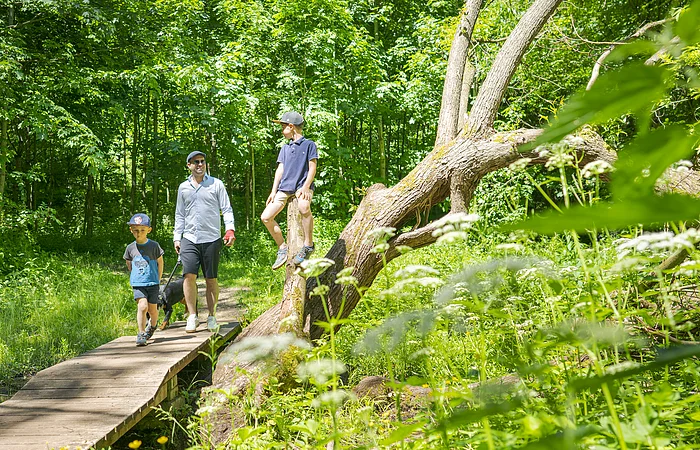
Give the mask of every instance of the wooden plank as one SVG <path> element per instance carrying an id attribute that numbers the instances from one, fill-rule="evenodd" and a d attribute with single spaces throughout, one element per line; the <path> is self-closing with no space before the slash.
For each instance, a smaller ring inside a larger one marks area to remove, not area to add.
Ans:
<path id="1" fill-rule="evenodd" d="M 137 387 L 115 388 L 105 386 L 90 388 L 64 389 L 50 389 L 20 390 L 14 397 L 16 400 L 29 401 L 36 399 L 80 399 L 91 398 L 95 399 L 108 398 L 118 398 L 123 399 L 131 397 L 134 398 L 143 398 L 146 394 L 149 398 L 153 393 L 162 383 L 158 383 L 154 385 L 142 388 Z"/>
<path id="2" fill-rule="evenodd" d="M 21 390 L 54 389 L 71 389 L 97 387 L 107 386 L 117 388 L 131 387 L 136 388 L 150 386 L 159 386 L 162 381 L 149 377 L 137 376 L 131 377 L 127 376 L 121 377 L 103 377 L 97 378 L 81 376 L 79 379 L 53 378 L 49 379 L 41 378 L 34 378 L 27 383 Z M 87 372 L 86 376 L 91 375 Z"/>
<path id="3" fill-rule="evenodd" d="M 175 375 L 202 353 L 214 349 L 233 338 L 241 329 L 239 323 L 222 324 L 218 338 L 212 344 L 212 334 L 204 330 L 190 334 L 184 334 L 184 322 L 179 322 L 167 330 L 158 332 L 147 347 L 135 347 L 133 337 L 128 336 L 119 338 L 98 348 L 39 372 L 26 386 L 11 399 L 0 404 L 0 450 L 26 450 L 81 446 L 86 449 L 92 446 L 99 448 L 112 444 L 166 398 Z"/>

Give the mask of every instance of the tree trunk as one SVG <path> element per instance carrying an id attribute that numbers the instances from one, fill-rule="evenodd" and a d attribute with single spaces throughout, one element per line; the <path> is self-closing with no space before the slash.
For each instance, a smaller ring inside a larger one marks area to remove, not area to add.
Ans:
<path id="1" fill-rule="evenodd" d="M 133 121 L 133 139 L 131 157 L 131 181 L 130 204 L 130 213 L 133 214 L 136 212 L 136 203 L 137 181 L 137 170 L 138 148 L 140 136 L 139 135 L 139 113 L 135 111 Z"/>
<path id="2" fill-rule="evenodd" d="M 94 230 L 94 177 L 92 173 L 88 173 L 85 206 L 85 236 L 92 239 Z"/>
<path id="3" fill-rule="evenodd" d="M 378 134 L 377 141 L 378 139 L 379 163 L 379 177 L 382 181 L 386 181 L 386 177 L 387 175 L 386 170 L 387 164 L 385 143 L 384 134 L 384 129 L 383 116 L 379 115 L 377 132 Z"/>
<path id="4" fill-rule="evenodd" d="M 8 128 L 8 120 L 3 117 L 0 121 L 0 221 L 2 221 L 4 213 L 4 201 L 6 177 L 6 165 L 9 158 Z"/>
<path id="5" fill-rule="evenodd" d="M 295 274 L 296 266 L 291 260 L 294 256 L 302 247 L 304 243 L 304 235 L 302 226 L 301 215 L 298 208 L 297 198 L 293 198 L 288 204 L 287 209 L 287 241 L 290 258 L 286 265 L 286 278 L 283 293 L 283 299 L 280 306 L 280 319 L 277 333 L 284 333 L 290 332 L 299 337 L 304 337 L 303 333 L 304 301 L 306 297 L 306 279 L 299 274 Z"/>
<path id="6" fill-rule="evenodd" d="M 153 101 L 153 132 L 151 144 L 151 152 L 153 159 L 152 182 L 152 197 L 151 220 L 152 227 L 154 232 L 158 229 L 158 225 L 159 189 L 161 182 L 158 171 L 158 167 L 160 152 L 160 147 L 158 137 L 158 107 L 157 98 L 155 95 Z"/>

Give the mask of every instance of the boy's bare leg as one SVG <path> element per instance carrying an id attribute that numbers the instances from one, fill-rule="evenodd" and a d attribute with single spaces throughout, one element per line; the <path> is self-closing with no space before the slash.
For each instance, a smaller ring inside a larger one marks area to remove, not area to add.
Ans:
<path id="1" fill-rule="evenodd" d="M 280 249 L 285 243 L 281 229 L 275 218 L 284 207 L 284 204 L 276 202 L 271 202 L 266 207 L 261 216 L 262 221 Z"/>
<path id="2" fill-rule="evenodd" d="M 208 311 L 210 316 L 215 316 L 215 308 L 218 301 L 219 291 L 219 287 L 217 278 L 205 278 L 206 284 L 206 298 Z"/>
<path id="3" fill-rule="evenodd" d="M 138 298 L 137 315 L 137 326 L 139 332 L 144 332 L 146 325 L 147 321 L 146 316 L 146 312 L 150 309 L 146 298 Z"/>
<path id="4" fill-rule="evenodd" d="M 189 273 L 184 275 L 183 288 L 185 299 L 188 314 L 197 314 L 196 305 L 197 297 L 196 274 Z"/>
<path id="5" fill-rule="evenodd" d="M 158 320 L 158 316 L 159 312 L 157 304 L 148 303 L 148 313 L 150 317 L 150 323 L 153 327 L 157 326 Z"/>
<path id="6" fill-rule="evenodd" d="M 304 232 L 304 245 L 309 247 L 313 245 L 313 218 L 310 207 L 311 203 L 310 201 L 299 198 L 298 201 L 298 206 L 301 216 L 302 223 L 302 227 Z"/>

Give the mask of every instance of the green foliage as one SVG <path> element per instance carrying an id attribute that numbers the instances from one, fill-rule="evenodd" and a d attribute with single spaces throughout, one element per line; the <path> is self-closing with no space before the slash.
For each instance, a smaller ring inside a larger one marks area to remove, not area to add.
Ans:
<path id="1" fill-rule="evenodd" d="M 0 282 L 0 319 L 3 324 L 0 334 L 0 378 L 3 382 L 2 388 L 12 392 L 21 386 L 23 377 L 89 350 L 124 334 L 131 333 L 135 331 L 133 299 L 124 273 L 114 273 L 73 253 L 60 257 L 39 253 L 25 259 L 21 267 L 17 267 Z M 105 297 L 106 291 L 115 294 Z"/>

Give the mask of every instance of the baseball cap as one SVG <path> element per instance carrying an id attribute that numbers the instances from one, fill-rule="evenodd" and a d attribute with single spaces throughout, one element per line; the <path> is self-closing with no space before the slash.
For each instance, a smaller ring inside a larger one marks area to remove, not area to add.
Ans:
<path id="1" fill-rule="evenodd" d="M 283 114 L 279 120 L 273 120 L 273 122 L 278 123 L 292 124 L 296 126 L 300 126 L 300 125 L 304 124 L 304 120 L 300 113 L 294 111 L 290 111 Z"/>
<path id="2" fill-rule="evenodd" d="M 200 151 L 192 151 L 192 152 L 188 154 L 186 162 L 189 163 L 192 158 L 196 156 L 200 155 L 206 158 L 206 154 Z"/>
<path id="3" fill-rule="evenodd" d="M 143 213 L 137 213 L 133 215 L 128 223 L 128 225 L 141 225 L 150 227 L 150 220 L 149 216 Z"/>

